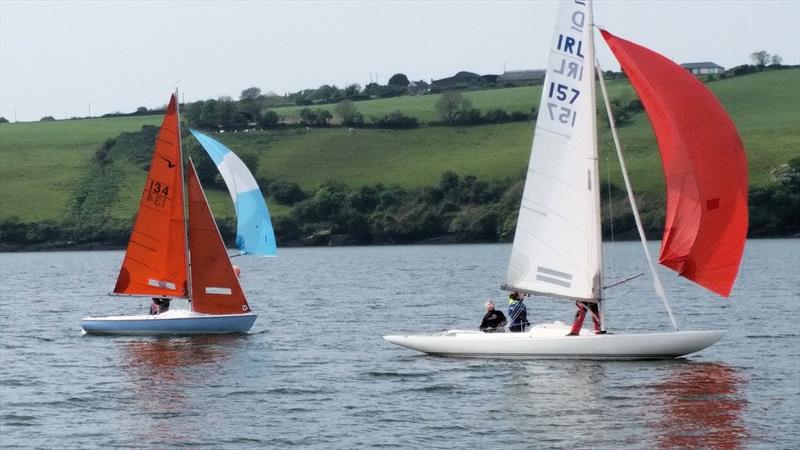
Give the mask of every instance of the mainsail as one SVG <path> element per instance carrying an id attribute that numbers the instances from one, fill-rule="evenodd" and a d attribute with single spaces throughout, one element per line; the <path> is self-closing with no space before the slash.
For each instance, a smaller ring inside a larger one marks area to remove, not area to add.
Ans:
<path id="1" fill-rule="evenodd" d="M 193 165 L 190 160 L 187 184 L 189 209 L 189 248 L 192 262 L 191 267 L 192 311 L 209 314 L 237 314 L 248 313 L 250 309 L 232 266 Z"/>
<path id="2" fill-rule="evenodd" d="M 242 254 L 248 254 L 264 256 L 275 256 L 277 251 L 274 233 L 266 203 L 254 177 L 243 162 L 231 151 L 221 143 L 210 137 L 192 129 L 191 132 L 200 143 L 215 163 L 227 186 L 234 205 L 237 217 L 237 230 L 236 245 Z"/>
<path id="3" fill-rule="evenodd" d="M 660 263 L 676 271 L 681 275 L 723 296 L 728 296 L 736 278 L 744 247 L 748 225 L 747 194 L 747 163 L 744 148 L 733 122 L 713 94 L 689 72 L 657 53 L 601 30 L 602 34 L 640 98 L 650 119 L 659 145 L 666 182 L 667 200 L 665 227 L 661 248 Z"/>
<path id="4" fill-rule="evenodd" d="M 160 130 L 157 137 L 153 156 L 141 199 L 139 209 L 121 269 L 114 290 L 117 294 L 182 297 L 186 295 L 187 262 L 185 244 L 184 202 L 179 127 L 176 96 L 172 95 Z"/>
<path id="5" fill-rule="evenodd" d="M 601 275 L 601 240 L 594 84 L 594 50 L 591 35 L 591 8 L 582 2 L 560 2 L 536 125 L 532 150 L 507 277 L 506 288 L 577 299 L 596 300 L 600 297 Z"/>

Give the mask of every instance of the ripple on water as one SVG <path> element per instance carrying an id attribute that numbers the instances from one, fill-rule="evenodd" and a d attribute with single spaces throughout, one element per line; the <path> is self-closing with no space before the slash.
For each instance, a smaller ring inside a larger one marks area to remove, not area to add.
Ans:
<path id="1" fill-rule="evenodd" d="M 90 252 L 0 255 L 2 290 L 37 300 L 32 312 L 21 314 L 13 299 L 0 294 L 0 425 L 3 448 L 313 448 L 553 448 L 795 448 L 800 440 L 800 358 L 797 257 L 800 241 L 749 241 L 742 273 L 730 301 L 721 302 L 670 273 L 663 278 L 683 328 L 730 328 L 724 340 L 699 354 L 678 361 L 616 362 L 483 360 L 428 357 L 390 345 L 381 339 L 382 334 L 431 332 L 449 328 L 475 328 L 485 299 L 504 296 L 496 287 L 507 267 L 509 245 L 318 249 L 284 249 L 276 259 L 241 258 L 242 284 L 259 319 L 248 336 L 191 338 L 80 337 L 78 323 L 85 314 L 138 314 L 148 306 L 141 301 L 106 297 L 122 258 L 122 252 Z M 608 291 L 607 318 L 612 329 L 667 330 L 670 324 L 644 277 Z M 532 317 L 569 321 L 575 306 L 562 301 L 534 299 L 528 306 Z M 615 265 L 619 273 L 635 273 L 642 263 L 636 243 L 605 244 L 618 255 Z M 293 313 L 311 302 L 312 322 Z"/>

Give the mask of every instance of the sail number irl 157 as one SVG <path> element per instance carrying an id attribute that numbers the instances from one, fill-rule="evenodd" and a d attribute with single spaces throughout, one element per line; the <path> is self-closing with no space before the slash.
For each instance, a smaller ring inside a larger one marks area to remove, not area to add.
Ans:
<path id="1" fill-rule="evenodd" d="M 149 179 L 146 188 L 146 201 L 158 207 L 163 207 L 168 197 L 169 189 L 169 185 Z"/>
<path id="2" fill-rule="evenodd" d="M 580 94 L 579 90 L 560 83 L 551 82 L 548 91 L 548 97 L 571 105 L 577 100 Z M 574 126 L 576 118 L 576 111 L 568 106 L 560 106 L 552 102 L 548 102 L 547 104 L 551 120 L 557 120 L 563 124 L 567 124 L 570 126 Z"/>

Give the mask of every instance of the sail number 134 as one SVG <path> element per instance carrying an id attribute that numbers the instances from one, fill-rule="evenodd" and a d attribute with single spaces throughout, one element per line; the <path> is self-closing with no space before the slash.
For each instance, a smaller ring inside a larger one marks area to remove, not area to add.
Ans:
<path id="1" fill-rule="evenodd" d="M 163 207 L 168 197 L 169 190 L 169 186 L 160 182 L 157 182 L 153 180 L 148 180 L 146 191 L 147 192 L 146 199 L 147 201 L 152 203 L 156 206 Z"/>

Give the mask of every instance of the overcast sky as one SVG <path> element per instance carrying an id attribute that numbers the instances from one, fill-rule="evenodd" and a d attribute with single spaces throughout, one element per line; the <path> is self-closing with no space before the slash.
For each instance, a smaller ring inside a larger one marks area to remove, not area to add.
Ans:
<path id="1" fill-rule="evenodd" d="M 556 1 L 427 2 L 105 1 L 0 1 L 0 114 L 10 120 L 31 121 L 50 114 L 58 119 L 89 114 L 98 115 L 115 111 L 132 112 L 137 106 L 156 107 L 163 105 L 177 84 L 187 102 L 227 95 L 237 98 L 243 89 L 253 86 L 280 94 L 330 83 L 342 87 L 350 83 L 367 84 L 371 77 L 384 85 L 393 73 L 403 72 L 412 80 L 447 77 L 460 70 L 499 74 L 506 70 L 544 68 L 557 5 Z M 637 42 L 679 62 L 712 61 L 727 68 L 749 62 L 749 54 L 760 49 L 783 57 L 784 64 L 800 64 L 800 0 L 755 0 L 627 1 L 595 0 L 595 23 L 624 38 Z M 619 69 L 604 45 L 597 42 L 603 68 Z"/>

